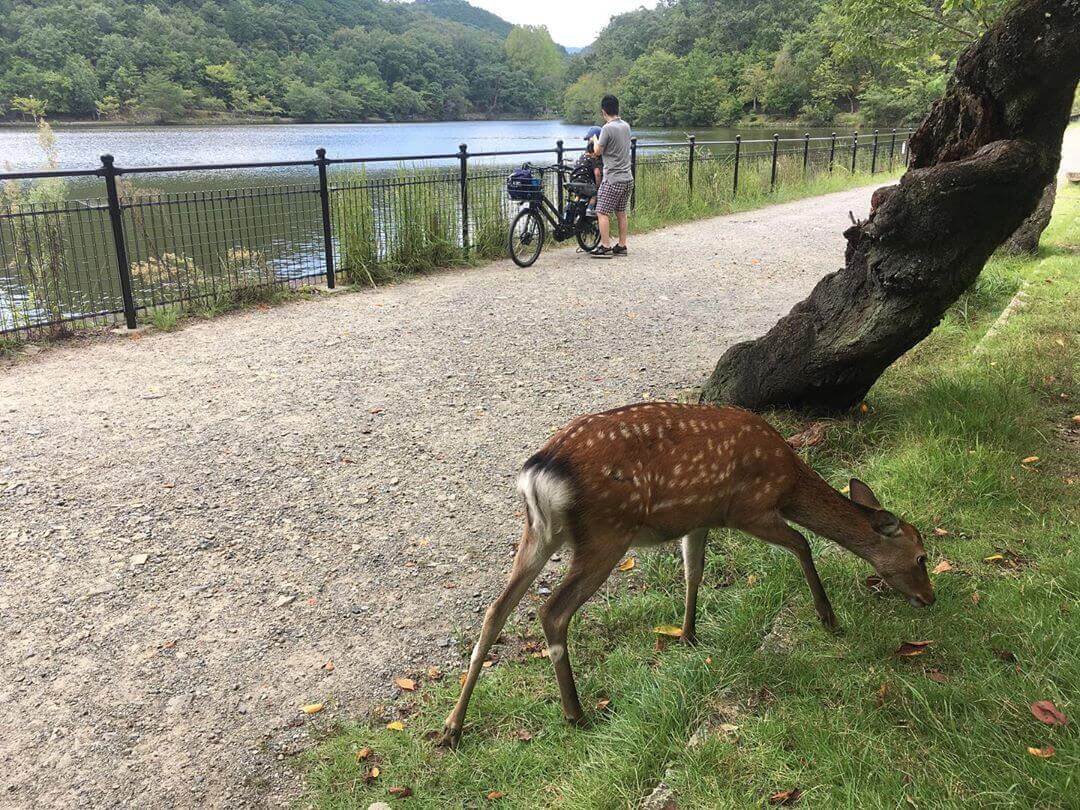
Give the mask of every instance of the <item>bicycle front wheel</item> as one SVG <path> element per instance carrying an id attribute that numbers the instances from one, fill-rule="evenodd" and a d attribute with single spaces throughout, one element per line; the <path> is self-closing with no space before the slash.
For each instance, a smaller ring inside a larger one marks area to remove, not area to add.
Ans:
<path id="1" fill-rule="evenodd" d="M 511 258 L 519 266 L 524 268 L 532 265 L 539 257 L 545 237 L 545 230 L 543 221 L 538 212 L 532 209 L 524 209 L 514 218 L 509 231 L 508 247 Z"/>

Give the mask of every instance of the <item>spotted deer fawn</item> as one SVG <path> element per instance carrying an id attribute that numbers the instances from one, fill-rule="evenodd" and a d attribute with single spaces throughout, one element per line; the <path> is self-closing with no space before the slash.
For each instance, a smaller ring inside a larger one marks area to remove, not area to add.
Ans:
<path id="1" fill-rule="evenodd" d="M 441 745 L 454 747 L 459 741 L 468 704 L 486 656 L 509 616 L 552 554 L 566 544 L 573 550 L 569 571 L 539 611 L 566 718 L 576 725 L 584 720 L 567 653 L 567 630 L 573 614 L 593 595 L 630 547 L 658 545 L 681 538 L 686 587 L 682 639 L 694 644 L 697 594 L 703 571 L 707 531 L 717 526 L 737 529 L 792 552 L 800 562 L 820 619 L 827 628 L 836 629 L 836 618 L 818 575 L 806 539 L 787 522 L 794 522 L 830 539 L 869 562 L 891 587 L 904 594 L 913 606 L 928 606 L 936 599 L 927 574 L 924 545 L 917 529 L 883 508 L 867 485 L 852 478 L 849 498 L 836 491 L 800 459 L 777 431 L 759 417 L 742 409 L 654 402 L 637 404 L 576 419 L 560 430 L 525 463 L 517 482 L 526 506 L 525 526 L 506 587 L 487 611 L 457 704 L 445 722 Z"/>

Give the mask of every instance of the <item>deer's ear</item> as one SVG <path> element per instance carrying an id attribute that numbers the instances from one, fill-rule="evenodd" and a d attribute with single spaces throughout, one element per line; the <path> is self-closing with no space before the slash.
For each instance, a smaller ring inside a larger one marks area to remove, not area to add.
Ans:
<path id="1" fill-rule="evenodd" d="M 895 536 L 899 534 L 901 530 L 899 518 L 895 515 L 887 510 L 883 509 L 877 509 L 871 519 L 872 527 L 880 534 L 887 536 Z"/>
<path id="2" fill-rule="evenodd" d="M 874 509 L 880 509 L 882 506 L 868 485 L 856 478 L 851 478 L 849 484 L 849 489 L 851 500 L 861 505 Z"/>

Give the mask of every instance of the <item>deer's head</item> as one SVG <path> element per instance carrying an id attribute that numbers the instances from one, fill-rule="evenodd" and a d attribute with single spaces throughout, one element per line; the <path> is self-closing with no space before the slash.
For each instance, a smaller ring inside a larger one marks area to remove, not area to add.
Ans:
<path id="1" fill-rule="evenodd" d="M 935 594 L 927 572 L 927 558 L 921 535 L 915 527 L 883 508 L 869 486 L 854 477 L 850 482 L 850 499 L 867 509 L 870 524 L 875 535 L 863 548 L 861 555 L 870 563 L 889 586 L 903 594 L 912 606 L 919 607 L 930 606 L 935 600 Z"/>

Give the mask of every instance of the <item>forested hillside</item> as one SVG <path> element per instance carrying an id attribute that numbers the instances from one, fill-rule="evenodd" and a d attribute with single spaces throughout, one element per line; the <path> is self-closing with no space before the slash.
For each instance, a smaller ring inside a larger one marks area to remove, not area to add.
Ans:
<path id="1" fill-rule="evenodd" d="M 598 99 L 604 91 L 616 91 L 624 101 L 626 115 L 637 124 L 696 126 L 733 123 L 745 117 L 763 114 L 823 125 L 845 117 L 854 122 L 901 124 L 919 120 L 942 91 L 952 64 L 959 52 L 993 21 L 1009 0 L 708 0 L 662 0 L 655 10 L 639 10 L 614 18 L 587 53 L 574 57 L 569 68 L 570 85 L 565 96 L 565 116 L 576 121 L 593 121 Z"/>
<path id="2" fill-rule="evenodd" d="M 210 116 L 287 116 L 303 120 L 448 119 L 472 116 L 539 115 L 560 106 L 564 84 L 565 55 L 544 29 L 518 28 L 461 0 L 426 0 L 413 4 L 363 0 L 0 0 L 0 115 L 15 117 L 45 113 L 51 117 L 170 121 Z"/>

